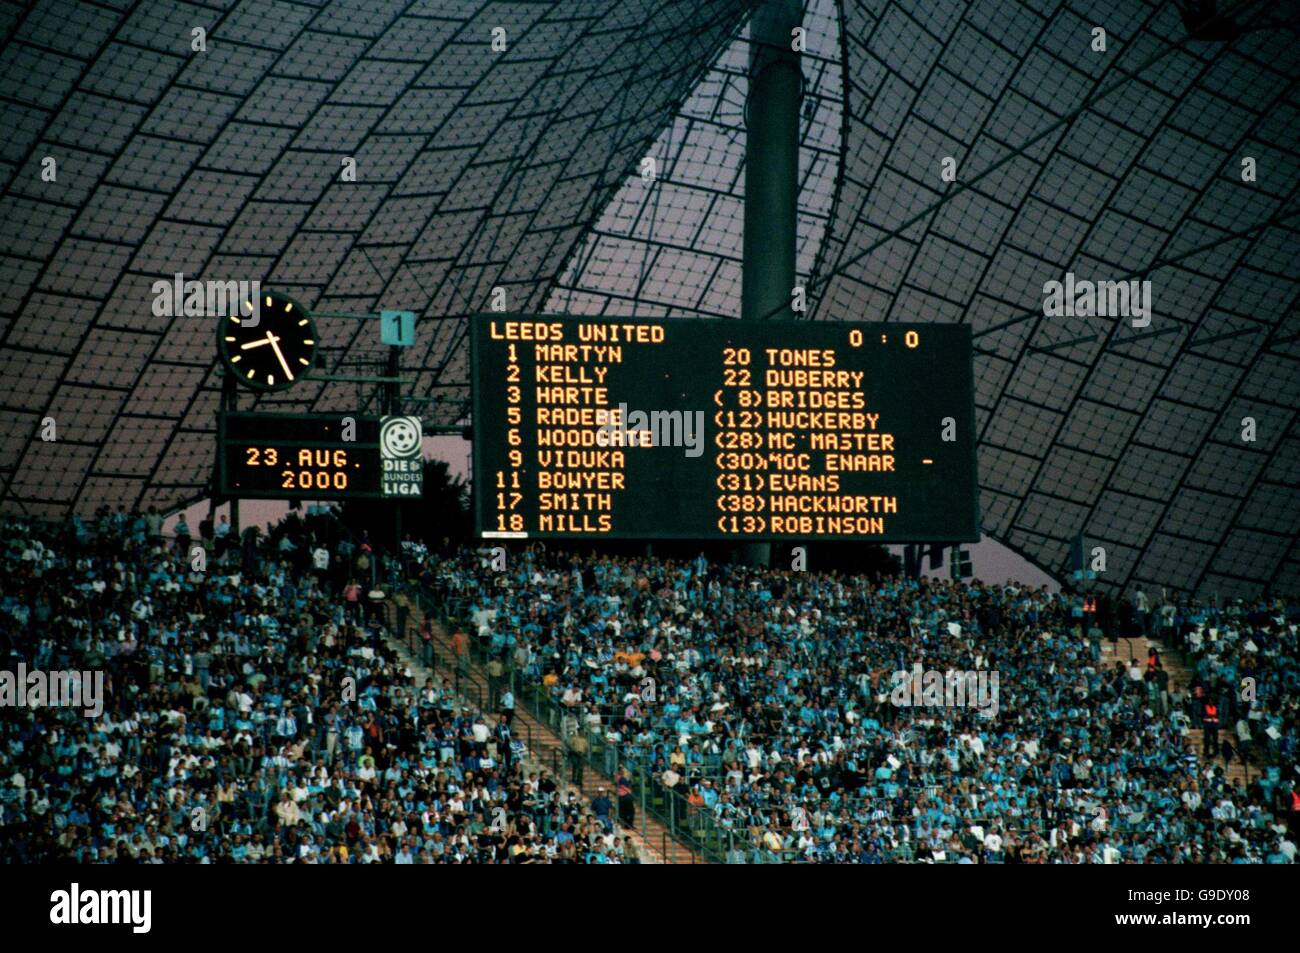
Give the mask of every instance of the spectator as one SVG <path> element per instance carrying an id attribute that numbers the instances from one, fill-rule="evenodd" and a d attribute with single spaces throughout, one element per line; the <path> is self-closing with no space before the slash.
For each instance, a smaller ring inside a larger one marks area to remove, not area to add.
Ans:
<path id="1" fill-rule="evenodd" d="M 458 673 L 468 672 L 468 638 L 464 631 L 458 628 L 451 638 L 451 645 Z"/>
<path id="2" fill-rule="evenodd" d="M 487 664 L 487 668 L 489 695 L 488 708 L 496 708 L 501 696 L 502 681 L 504 673 L 504 666 L 497 655 L 493 655 Z"/>
<path id="3" fill-rule="evenodd" d="M 343 591 L 343 596 L 345 612 L 344 616 L 345 620 L 353 624 L 360 623 L 360 609 L 361 587 L 355 578 L 350 578 Z"/>
<path id="4" fill-rule="evenodd" d="M 626 771 L 620 769 L 616 782 L 616 792 L 618 800 L 619 818 L 620 824 L 627 829 L 632 829 L 635 825 L 635 802 L 631 780 L 628 777 Z"/>
<path id="5" fill-rule="evenodd" d="M 217 525 L 214 528 L 214 540 L 217 544 L 217 556 L 223 555 L 227 546 L 232 530 L 228 515 L 222 514 L 219 518 Z"/>
<path id="6" fill-rule="evenodd" d="M 163 521 L 162 517 L 158 512 L 156 506 L 150 506 L 145 517 L 147 537 L 150 544 L 156 544 L 161 542 L 163 538 Z"/>
<path id="7" fill-rule="evenodd" d="M 318 543 L 312 551 L 311 555 L 313 568 L 319 584 L 324 588 L 328 580 L 331 560 L 328 548 L 322 543 Z"/>
<path id="8" fill-rule="evenodd" d="M 1101 665 L 1101 629 L 1074 611 L 1073 597 L 1020 587 L 927 580 L 869 580 L 710 566 L 629 557 L 549 555 L 526 549 L 508 586 L 482 568 L 483 553 L 461 552 L 430 560 L 422 571 L 435 592 L 454 593 L 465 618 L 486 619 L 493 646 L 513 637 L 518 675 L 561 708 L 566 732 L 582 724 L 598 729 L 628 767 L 664 791 L 683 789 L 698 824 L 748 832 L 759 848 L 764 828 L 792 832 L 788 847 L 802 859 L 828 862 L 943 854 L 948 862 L 988 859 L 1032 862 L 1103 859 L 1187 861 L 1211 855 L 1216 830 L 1197 817 L 1170 823 L 1165 808 L 1199 772 L 1201 762 L 1185 747 L 1184 732 L 1201 718 L 1182 686 L 1172 683 L 1159 652 L 1109 670 Z M 928 668 L 966 669 L 975 660 L 1036 700 L 1010 723 L 958 709 L 937 723 L 930 712 L 891 705 L 888 684 L 900 658 L 924 657 Z M 1277 784 L 1264 777 L 1257 792 L 1233 788 L 1221 773 L 1207 783 L 1236 810 L 1250 797 L 1270 797 Z M 1112 832 L 1100 853 L 1063 829 Z M 964 793 L 930 807 L 921 792 L 956 786 Z M 1261 860 L 1271 847 L 1261 829 L 1251 837 L 1252 856 Z M 1293 719 L 1272 727 L 1290 745 L 1295 732 Z M 984 840 L 991 832 L 1002 839 L 1000 851 L 986 852 Z M 968 843 L 958 835 L 975 822 L 981 838 Z M 991 788 L 984 772 L 993 769 L 1000 779 Z M 1126 778 L 1121 794 L 1110 791 L 1119 776 Z M 925 743 L 903 740 L 918 731 Z"/>
<path id="9" fill-rule="evenodd" d="M 421 655 L 422 661 L 426 668 L 433 669 L 435 662 L 435 651 L 431 621 L 427 617 L 422 620 L 419 628 L 421 645 Z"/>
<path id="10" fill-rule="evenodd" d="M 571 783 L 581 789 L 583 783 L 584 771 L 588 750 L 588 740 L 583 730 L 576 730 L 569 736 L 567 744 L 571 771 L 570 777 Z"/>
<path id="11" fill-rule="evenodd" d="M 607 794 L 607 789 L 603 786 L 598 789 L 597 797 L 592 801 L 592 810 L 605 832 L 609 833 L 613 831 L 613 823 L 610 814 L 612 805 Z"/>
<path id="12" fill-rule="evenodd" d="M 1237 740 L 1237 752 L 1243 765 L 1248 765 L 1250 761 L 1249 755 L 1252 738 L 1251 728 L 1248 718 L 1244 714 L 1238 718 L 1235 727 L 1235 732 Z"/>
<path id="13" fill-rule="evenodd" d="M 1219 744 L 1218 733 L 1220 725 L 1219 707 L 1216 700 L 1211 699 L 1205 702 L 1202 717 L 1203 743 L 1203 752 L 1206 757 L 1213 757 L 1217 755 Z"/>
<path id="14" fill-rule="evenodd" d="M 486 726 L 486 717 L 455 702 L 450 686 L 426 680 L 423 691 L 396 658 L 396 645 L 378 620 L 363 630 L 310 579 L 310 569 L 285 557 L 309 545 L 292 518 L 273 528 L 273 545 L 251 527 L 239 549 L 230 548 L 199 574 L 169 551 L 151 546 L 146 515 L 101 510 L 94 521 L 0 520 L 0 568 L 9 584 L 0 596 L 0 651 L 32 665 L 104 672 L 103 711 L 90 719 L 77 707 L 24 708 L 20 718 L 0 718 L 0 860 L 7 862 L 308 862 L 381 863 L 580 862 L 594 849 L 596 835 L 582 828 L 582 802 L 561 798 L 549 778 L 524 779 L 507 726 L 471 731 L 471 747 L 458 751 L 463 726 Z M 506 832 L 475 831 L 473 815 L 503 810 Z M 340 531 L 332 516 L 317 513 L 316 529 L 323 536 Z M 621 860 L 602 839 L 597 851 L 605 863 Z M 202 830 L 191 825 L 201 808 L 207 821 Z M 562 846 L 557 835 L 565 825 L 573 833 Z M 506 831 L 527 833 L 509 845 Z"/>

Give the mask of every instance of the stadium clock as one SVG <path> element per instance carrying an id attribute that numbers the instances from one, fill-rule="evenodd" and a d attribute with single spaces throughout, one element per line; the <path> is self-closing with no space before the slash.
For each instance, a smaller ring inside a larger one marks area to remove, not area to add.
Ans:
<path id="1" fill-rule="evenodd" d="M 218 347 L 223 362 L 241 384 L 258 391 L 280 391 L 291 387 L 314 366 L 317 343 L 316 329 L 309 313 L 285 294 L 262 293 L 259 321 L 253 322 L 238 314 L 223 317 L 218 331 Z"/>

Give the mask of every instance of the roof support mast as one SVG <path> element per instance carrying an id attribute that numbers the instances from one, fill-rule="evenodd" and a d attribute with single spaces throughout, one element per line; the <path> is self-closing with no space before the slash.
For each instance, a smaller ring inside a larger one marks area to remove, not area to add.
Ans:
<path id="1" fill-rule="evenodd" d="M 751 17 L 750 29 L 749 87 L 746 108 L 745 194 L 742 275 L 742 320 L 757 320 L 789 309 L 795 283 L 800 117 L 802 77 L 800 53 L 795 49 L 794 30 L 802 25 L 802 3 L 797 0 L 761 0 Z M 751 543 L 741 547 L 741 560 L 751 565 L 768 566 L 771 556 L 770 543 Z"/>

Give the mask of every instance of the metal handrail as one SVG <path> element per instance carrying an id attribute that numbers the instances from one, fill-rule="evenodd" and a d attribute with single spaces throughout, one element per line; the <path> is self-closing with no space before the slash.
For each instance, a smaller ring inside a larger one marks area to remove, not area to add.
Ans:
<path id="1" fill-rule="evenodd" d="M 728 848 L 734 847 L 735 833 L 716 824 L 704 811 L 697 811 L 680 792 L 667 790 L 638 763 L 619 758 L 619 753 L 606 743 L 602 734 L 587 732 L 589 744 L 583 764 L 609 777 L 615 776 L 620 766 L 629 769 L 637 792 L 643 818 L 648 815 L 656 818 L 680 844 L 714 862 L 724 862 Z M 506 674 L 511 690 L 533 717 L 554 731 L 566 748 L 566 757 L 573 757 L 567 746 L 568 736 L 563 729 L 564 712 L 542 685 L 522 684 L 512 658 L 507 658 Z M 420 583 L 409 583 L 407 589 L 419 603 L 426 616 L 437 618 L 445 624 L 457 625 L 464 611 L 464 600 L 456 600 L 460 605 L 440 606 L 434 594 Z M 490 654 L 486 646 L 476 641 L 470 641 L 469 655 L 478 663 L 483 664 Z"/>

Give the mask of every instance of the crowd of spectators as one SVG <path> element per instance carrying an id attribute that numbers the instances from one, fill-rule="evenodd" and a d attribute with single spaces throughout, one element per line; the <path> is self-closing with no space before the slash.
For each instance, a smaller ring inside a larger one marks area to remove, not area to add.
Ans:
<path id="1" fill-rule="evenodd" d="M 825 862 L 1293 863 L 1300 816 L 1296 766 L 1300 730 L 1295 604 L 1273 599 L 1214 608 L 1192 600 L 1135 598 L 1125 623 L 1191 654 L 1196 683 L 1184 687 L 1170 680 L 1157 653 L 1130 666 L 1104 658 L 1107 637 L 1077 596 L 1021 586 L 759 570 L 707 561 L 572 555 L 535 546 L 511 555 L 505 569 L 487 548 L 424 558 L 420 579 L 444 611 L 521 690 L 561 706 L 565 736 L 615 746 L 621 764 L 682 797 L 696 822 L 725 832 L 731 859 Z M 987 713 L 968 706 L 901 707 L 892 700 L 893 672 L 924 670 L 997 673 L 1000 699 Z M 1236 751 L 1253 766 L 1249 784 L 1233 783 L 1222 761 L 1187 744 L 1213 702 L 1250 739 Z"/>
<path id="2" fill-rule="evenodd" d="M 165 538 L 158 513 L 101 512 L 91 519 L 0 521 L 0 655 L 5 670 L 103 672 L 106 698 L 97 718 L 75 707 L 0 706 L 0 860 L 36 862 L 635 863 L 636 850 L 615 821 L 631 825 L 638 778 L 682 802 L 693 823 L 724 834 L 731 859 L 824 862 L 1293 862 L 1300 809 L 1296 767 L 1300 737 L 1300 609 L 1281 600 L 1212 604 L 1136 592 L 1123 626 L 1160 640 L 1193 671 L 1187 687 L 1170 680 L 1156 651 L 1145 663 L 1104 662 L 1105 633 L 1069 594 L 1018 586 L 763 570 L 706 561 L 573 555 L 531 547 L 509 556 L 504 571 L 491 551 L 402 544 L 403 563 L 488 657 L 492 712 L 469 707 L 448 682 L 414 674 L 389 641 L 379 552 L 319 506 L 272 529 L 236 535 L 225 520 L 194 533 L 182 519 Z M 517 693 L 559 705 L 574 776 L 560 779 L 530 768 L 509 724 Z M 895 704 L 893 673 L 925 670 L 998 674 L 996 706 Z M 613 790 L 584 805 L 575 789 L 589 743 L 618 753 Z M 1221 728 L 1198 751 L 1186 739 L 1213 714 Z M 1249 784 L 1234 783 L 1221 756 L 1250 766 Z"/>
<path id="3" fill-rule="evenodd" d="M 1222 606 L 1166 601 L 1146 614 L 1138 612 L 1139 629 L 1159 635 L 1187 659 L 1192 671 L 1189 705 L 1185 717 L 1193 724 L 1206 724 L 1206 709 L 1214 711 L 1214 724 L 1206 727 L 1204 751 L 1210 757 L 1220 753 L 1228 763 L 1294 764 L 1298 758 L 1300 695 L 1300 641 L 1297 637 L 1296 607 L 1234 600 Z M 1146 598 L 1140 593 L 1139 604 Z"/>
<path id="4" fill-rule="evenodd" d="M 10 703 L 0 708 L 0 862 L 150 863 L 634 863 L 635 848 L 558 780 L 527 765 L 522 745 L 489 715 L 464 705 L 447 682 L 416 676 L 388 642 L 372 547 L 364 536 L 353 538 L 325 507 L 314 507 L 263 534 L 253 527 L 238 536 L 224 519 L 195 535 L 182 517 L 166 539 L 159 513 L 108 512 L 59 522 L 0 519 L 0 573 L 6 581 L 0 604 L 0 669 L 13 672 L 103 672 L 104 708 L 96 718 L 80 707 Z"/>

